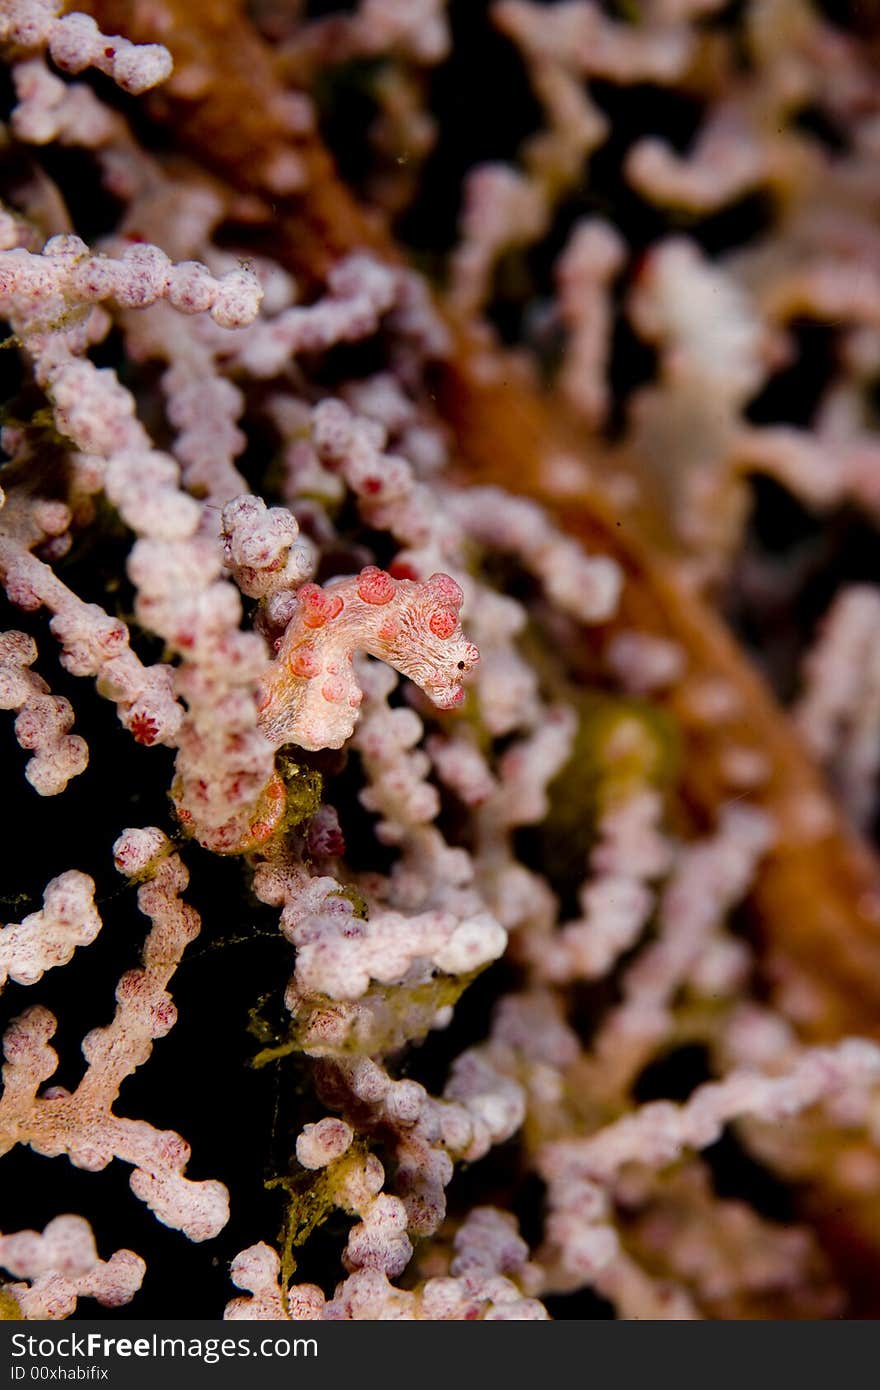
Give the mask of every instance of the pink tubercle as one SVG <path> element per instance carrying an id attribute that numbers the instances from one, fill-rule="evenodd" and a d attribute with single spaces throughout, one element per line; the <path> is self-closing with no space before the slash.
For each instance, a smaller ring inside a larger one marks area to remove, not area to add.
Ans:
<path id="1" fill-rule="evenodd" d="M 311 644 L 306 644 L 295 649 L 290 655 L 288 661 L 289 669 L 296 676 L 308 679 L 315 677 L 320 671 L 321 665 L 314 648 Z"/>
<path id="2" fill-rule="evenodd" d="M 274 828 L 274 824 L 267 820 L 259 820 L 252 823 L 249 828 L 249 832 L 248 843 L 254 845 L 263 843 L 272 835 Z"/>
<path id="3" fill-rule="evenodd" d="M 342 611 L 344 604 L 343 599 L 338 595 L 328 595 L 316 584 L 306 584 L 296 593 L 302 615 L 302 621 L 308 627 L 316 629 L 324 626 L 326 622 L 333 619 Z"/>
<path id="4" fill-rule="evenodd" d="M 322 684 L 321 692 L 325 700 L 331 703 L 338 703 L 342 701 L 346 692 L 345 682 L 337 677 L 331 677 Z"/>
<path id="5" fill-rule="evenodd" d="M 263 797 L 263 815 L 249 824 L 247 835 L 237 843 L 231 842 L 226 848 L 230 850 L 243 850 L 264 843 L 275 833 L 286 805 L 286 793 L 283 781 L 277 774 L 273 774 L 265 789 Z"/>
<path id="6" fill-rule="evenodd" d="M 358 578 L 357 592 L 359 597 L 366 603 L 376 605 L 383 605 L 388 603 L 394 598 L 396 591 L 396 586 L 395 582 L 388 573 L 374 566 L 368 566 L 363 569 Z"/>
<path id="7" fill-rule="evenodd" d="M 463 592 L 455 580 L 445 573 L 440 572 L 432 575 L 427 582 L 435 594 L 457 610 L 463 602 Z"/>
<path id="8" fill-rule="evenodd" d="M 432 613 L 429 619 L 429 627 L 433 634 L 443 640 L 450 638 L 456 629 L 458 621 L 456 613 L 446 609 L 439 609 Z"/>
<path id="9" fill-rule="evenodd" d="M 302 610 L 303 623 L 307 626 L 314 629 L 324 626 L 327 620 L 322 604 L 306 600 L 300 592 L 300 599 Z"/>
<path id="10" fill-rule="evenodd" d="M 274 806 L 276 815 L 278 812 L 278 808 L 284 805 L 286 798 L 286 794 L 284 784 L 281 778 L 276 774 L 270 780 L 265 791 L 265 796 L 269 803 Z"/>

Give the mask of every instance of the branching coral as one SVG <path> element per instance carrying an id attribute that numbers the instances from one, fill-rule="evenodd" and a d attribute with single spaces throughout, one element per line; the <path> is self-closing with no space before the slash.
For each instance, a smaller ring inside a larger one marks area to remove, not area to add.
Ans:
<path id="1" fill-rule="evenodd" d="M 145 1270 L 144 1262 L 130 1250 L 117 1250 L 106 1263 L 98 1258 L 93 1236 L 87 1222 L 76 1216 L 61 1216 L 50 1222 L 42 1233 L 23 1231 L 0 1236 L 0 1263 L 20 1281 L 3 1285 L 3 1296 L 13 1304 L 7 1305 L 5 1316 L 15 1313 L 28 1319 L 62 1319 L 74 1312 L 79 1297 L 92 1297 L 105 1308 L 128 1304 L 140 1288 Z"/>
<path id="2" fill-rule="evenodd" d="M 62 5 L 51 0 L 12 0 L 5 8 L 0 29 L 0 41 L 6 51 L 27 53 L 46 48 L 56 66 L 64 71 L 78 73 L 92 66 L 106 73 L 127 92 L 140 93 L 165 80 L 171 72 L 171 57 L 161 45 L 134 45 L 127 38 L 102 34 L 91 17 L 81 12 L 61 14 Z"/>
<path id="3" fill-rule="evenodd" d="M 143 968 L 125 973 L 117 988 L 117 1010 L 110 1025 L 90 1031 L 81 1045 L 88 1067 L 73 1093 L 58 1085 L 39 1092 L 41 1085 L 54 1074 L 58 1059 L 49 1044 L 58 1022 L 46 1008 L 34 1005 L 12 1023 L 4 1038 L 4 1087 L 0 1105 L 0 1139 L 4 1153 L 20 1142 L 49 1157 L 66 1153 L 76 1166 L 99 1172 L 116 1156 L 133 1165 L 132 1190 L 147 1203 L 163 1223 L 185 1230 L 192 1239 L 205 1240 L 221 1229 L 229 1214 L 225 1188 L 217 1182 L 192 1183 L 183 1176 L 190 1149 L 177 1133 L 157 1131 L 143 1122 L 120 1119 L 111 1112 L 123 1080 L 149 1057 L 154 1039 L 162 1037 L 175 1022 L 174 1005 L 164 989 L 187 944 L 199 930 L 198 917 L 178 897 L 189 876 L 159 830 L 127 831 L 114 847 L 117 865 L 124 873 L 150 876 L 138 893 L 139 906 L 152 917 L 153 927 L 145 942 Z"/>
<path id="4" fill-rule="evenodd" d="M 81 737 L 68 733 L 74 721 L 73 708 L 65 698 L 52 696 L 47 683 L 30 669 L 37 657 L 36 643 L 21 632 L 5 632 L 0 639 L 0 673 L 3 707 L 19 710 L 14 726 L 16 737 L 21 746 L 33 752 L 26 769 L 27 780 L 44 796 L 62 792 L 70 779 L 84 770 L 88 759 L 87 745 Z"/>
<path id="5" fill-rule="evenodd" d="M 21 984 L 35 984 L 47 969 L 66 964 L 77 947 L 91 944 L 103 925 L 94 903 L 94 882 L 86 875 L 74 870 L 61 875 L 47 884 L 43 897 L 43 908 L 25 917 L 21 923 L 9 923 L 0 930 L 0 978 L 4 984 L 9 977 Z"/>
<path id="6" fill-rule="evenodd" d="M 876 576 L 835 535 L 877 525 L 877 85 L 870 38 L 836 28 L 807 0 L 652 0 L 629 14 L 591 0 L 500 0 L 462 16 L 438 1 L 368 0 L 320 19 L 230 0 L 88 0 L 77 14 L 43 0 L 13 0 L 0 19 L 0 50 L 12 69 L 0 228 L 0 312 L 6 322 L 0 577 L 12 611 L 0 637 L 0 705 L 13 712 L 22 842 L 48 861 L 19 885 L 12 852 L 0 960 L 6 1021 L 0 1152 L 21 1148 L 95 1174 L 120 1158 L 139 1197 L 176 1239 L 210 1243 L 214 1269 L 240 1289 L 227 1318 L 531 1320 L 571 1314 L 567 1296 L 593 1289 L 622 1317 L 800 1317 L 876 1310 L 880 1276 L 880 1152 L 877 1147 L 880 869 L 853 829 L 877 816 Z M 100 1262 L 88 1222 L 59 1210 L 4 1219 L 0 1248 L 4 1307 L 23 1317 L 69 1317 L 81 1296 L 162 1312 L 128 1249 Z M 461 148 L 445 92 L 470 42 L 522 63 L 500 81 L 499 107 L 533 111 L 544 126 Z M 752 1210 L 748 1180 L 725 1188 L 725 1143 L 790 1187 L 796 1216 Z M 115 984 L 116 1012 L 82 1041 L 85 1070 L 67 1044 Z M 444 245 L 439 207 L 460 186 L 460 240 Z M 142 944 L 118 929 L 135 895 L 151 925 Z M 825 325 L 828 361 L 812 367 L 802 325 Z M 113 845 L 128 892 L 105 887 L 108 843 Z M 198 1101 L 223 1092 L 223 1134 Z M 778 694 L 752 670 L 742 644 L 752 643 Z M 796 508 L 802 543 L 785 539 L 785 507 Z"/>

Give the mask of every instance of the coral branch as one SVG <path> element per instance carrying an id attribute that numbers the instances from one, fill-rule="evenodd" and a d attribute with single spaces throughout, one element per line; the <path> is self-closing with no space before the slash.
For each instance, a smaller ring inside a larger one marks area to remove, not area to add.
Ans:
<path id="1" fill-rule="evenodd" d="M 615 510 L 593 485 L 576 496 L 555 496 L 540 467 L 550 448 L 571 447 L 571 439 L 525 382 L 485 381 L 477 366 L 484 349 L 464 334 L 447 368 L 442 402 L 458 432 L 473 476 L 499 486 L 513 481 L 542 502 L 565 529 L 588 547 L 616 559 L 625 578 L 615 624 L 674 641 L 686 662 L 684 679 L 661 698 L 676 717 L 686 745 L 683 766 L 685 794 L 702 819 L 728 794 L 723 757 L 731 744 L 759 750 L 768 763 L 768 778 L 757 797 L 777 826 L 777 838 L 756 879 L 753 896 L 763 935 L 773 953 L 793 957 L 809 974 L 823 1003 L 804 1024 L 819 1037 L 833 1037 L 853 1028 L 875 1030 L 880 994 L 870 983 L 880 979 L 880 870 L 871 852 L 852 835 L 786 719 L 717 617 L 677 575 L 664 553 L 648 544 L 634 521 L 618 524 Z M 707 697 L 714 691 L 724 695 L 717 705 Z"/>
<path id="2" fill-rule="evenodd" d="M 135 45 L 119 35 L 111 36 L 100 32 L 93 19 L 79 11 L 58 16 L 63 6 L 59 0 L 9 0 L 0 16 L 0 44 L 15 53 L 47 48 L 57 68 L 76 73 L 92 66 L 110 76 L 123 90 L 137 95 L 166 80 L 172 69 L 171 55 L 162 44 Z"/>
<path id="3" fill-rule="evenodd" d="M 74 721 L 74 711 L 66 699 L 51 695 L 48 684 L 29 668 L 37 658 L 36 643 L 19 631 L 0 634 L 0 707 L 19 710 L 15 723 L 16 737 L 21 746 L 33 751 L 25 772 L 27 780 L 41 796 L 55 795 L 63 791 L 71 779 L 84 771 L 88 761 L 88 747 L 81 737 L 68 733 Z"/>
<path id="4" fill-rule="evenodd" d="M 0 1153 L 20 1142 L 49 1157 L 66 1153 L 77 1167 L 100 1172 L 115 1156 L 132 1165 L 131 1187 L 164 1224 L 183 1230 L 194 1241 L 214 1236 L 229 1218 L 226 1187 L 213 1180 L 194 1182 L 183 1177 L 190 1149 L 178 1134 L 156 1130 L 144 1122 L 119 1118 L 111 1112 L 123 1080 L 149 1057 L 155 1039 L 166 1035 L 177 1017 L 165 987 L 200 925 L 197 914 L 179 900 L 189 876 L 159 830 L 127 831 L 115 845 L 116 862 L 122 873 L 150 876 L 138 891 L 139 906 L 154 922 L 145 944 L 143 968 L 125 973 L 117 987 L 117 1009 L 112 1023 L 89 1033 L 81 1045 L 88 1069 L 72 1094 L 60 1086 L 38 1089 L 55 1072 L 57 1056 L 48 1044 L 57 1027 L 54 1016 L 41 1006 L 32 1007 L 11 1024 L 4 1037 L 4 1089 L 0 1103 Z"/>
<path id="5" fill-rule="evenodd" d="M 754 893 L 763 929 L 774 950 L 793 956 L 811 975 L 826 1003 L 809 1027 L 827 1037 L 852 1027 L 874 1028 L 880 995 L 870 984 L 880 979 L 880 869 L 865 847 L 853 839 L 767 691 L 713 613 L 674 575 L 664 555 L 649 543 L 634 521 L 618 527 L 615 507 L 594 487 L 558 499 L 541 472 L 547 457 L 578 450 L 578 442 L 512 365 L 487 371 L 485 338 L 461 328 L 442 372 L 441 408 L 459 436 L 462 454 L 477 481 L 525 490 L 549 507 L 565 530 L 618 562 L 626 578 L 621 612 L 624 625 L 674 641 L 686 656 L 689 678 L 668 701 L 681 721 L 688 751 L 684 760 L 688 797 L 706 820 L 726 793 L 719 765 L 730 740 L 761 749 L 770 767 L 762 798 L 781 832 L 759 875 Z M 185 141 L 237 185 L 256 192 L 270 192 L 264 174 L 249 158 L 249 149 L 288 150 L 292 138 L 279 117 L 280 88 L 276 85 L 268 54 L 231 4 L 220 18 L 176 4 L 180 53 L 198 51 L 202 71 L 212 73 L 197 99 L 173 98 L 155 114 L 176 122 Z M 281 209 L 273 238 L 281 263 L 317 278 L 337 258 L 368 245 L 394 260 L 394 249 L 334 176 L 328 156 L 313 132 L 292 140 L 309 169 L 308 192 Z M 699 714 L 685 692 L 720 680 L 731 691 L 727 717 L 718 722 Z M 147 40 L 154 36 L 148 6 L 125 4 L 128 31 Z M 119 16 L 122 6 L 102 0 L 95 12 Z M 231 53 L 252 55 L 253 62 L 230 61 Z"/>
<path id="6" fill-rule="evenodd" d="M 102 922 L 94 903 L 95 882 L 87 875 L 71 870 L 50 881 L 44 892 L 42 909 L 24 918 L 21 923 L 6 924 L 0 931 L 0 985 L 9 977 L 21 984 L 36 984 L 45 971 L 67 963 L 77 947 L 91 944 L 101 929 Z"/>
<path id="7" fill-rule="evenodd" d="M 21 1231 L 0 1236 L 0 1264 L 20 1282 L 2 1284 L 3 1293 L 13 1299 L 21 1316 L 29 1320 L 59 1320 L 75 1313 L 79 1297 L 94 1298 L 102 1307 L 120 1307 L 130 1302 L 141 1286 L 146 1268 L 145 1262 L 130 1250 L 118 1250 L 106 1262 L 99 1259 L 91 1229 L 85 1220 L 72 1214 L 51 1220 L 41 1234 L 35 1231 Z"/>
<path id="8" fill-rule="evenodd" d="M 175 750 L 147 755 L 124 744 L 125 786 L 98 781 L 101 811 L 169 789 L 182 848 L 155 827 L 124 832 L 114 855 L 150 925 L 140 965 L 118 981 L 115 1011 L 84 1037 L 82 1071 L 49 1044 L 71 1021 L 63 974 L 44 982 L 59 1017 L 38 1003 L 6 1027 L 0 1142 L 97 1171 L 118 1157 L 158 1220 L 201 1242 L 219 1233 L 230 1212 L 224 1185 L 185 1177 L 190 1151 L 182 1136 L 115 1113 L 130 1078 L 177 1019 L 168 986 L 201 919 L 182 899 L 191 858 L 200 909 L 217 912 L 210 961 L 230 988 L 223 1028 L 247 1014 L 296 1154 L 267 1184 L 285 1201 L 277 1252 L 261 1240 L 235 1257 L 229 1318 L 533 1319 L 548 1315 L 537 1296 L 592 1288 L 624 1318 L 797 1317 L 875 1311 L 880 1285 L 880 868 L 850 822 L 870 825 L 877 805 L 880 601 L 864 570 L 862 532 L 880 521 L 874 418 L 880 361 L 879 80 L 861 17 L 830 22 L 812 0 L 642 0 L 630 16 L 602 0 L 505 0 L 447 11 L 446 0 L 362 0 L 329 17 L 281 0 L 90 0 L 62 18 L 57 0 L 6 0 L 0 36 L 17 102 L 8 121 L 9 208 L 0 207 L 0 300 L 18 376 L 4 414 L 0 573 L 8 598 L 57 638 L 65 671 L 92 677 L 137 742 Z M 1 1311 L 66 1317 L 81 1292 L 128 1298 L 143 1271 L 129 1251 L 101 1266 L 88 1230 L 65 1216 L 45 1230 L 0 1237 L 8 1268 L 33 1284 L 0 1290 Z M 14 710 L 32 787 L 48 796 L 86 765 L 69 707 L 34 674 L 31 638 L 0 634 L 0 703 Z M 99 932 L 93 879 L 71 870 L 48 883 L 42 908 L 0 930 L 0 977 L 7 1002 Z M 812 1230 L 717 1195 L 712 1153 L 731 1125 L 741 1146 L 784 1186 Z M 459 100 L 485 100 L 469 83 L 471 34 L 501 56 L 492 101 L 517 101 L 460 162 Z M 288 966 L 253 1006 L 245 924 L 270 918 L 275 907 Z M 177 1114 L 194 1082 L 186 1040 L 217 1024 L 209 988 L 177 1045 L 177 1097 L 151 1095 L 146 1115 Z M 338 1284 L 295 1283 L 296 1249 L 331 1215 L 322 1248 L 339 1256 Z M 9 843 L 32 842 L 60 809 L 25 792 Z M 69 970 L 72 985 L 110 958 L 107 933 Z M 460 245 L 448 251 L 449 175 L 460 181 Z M 89 823 L 51 822 L 77 839 L 50 872 L 80 858 Z M 104 710 L 93 735 L 105 755 L 118 732 Z M 106 106 L 103 76 L 66 80 L 91 66 L 124 89 Z M 751 643 L 790 710 L 749 666 Z M 806 635 L 825 607 L 829 616 L 802 668 Z M 233 1110 L 245 1079 L 223 1069 Z M 507 1210 L 526 1213 L 535 1256 Z"/>

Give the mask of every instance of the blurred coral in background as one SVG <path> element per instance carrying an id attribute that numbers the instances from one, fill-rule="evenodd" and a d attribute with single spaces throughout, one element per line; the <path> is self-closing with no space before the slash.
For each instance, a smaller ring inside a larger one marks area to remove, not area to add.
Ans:
<path id="1" fill-rule="evenodd" d="M 341 1319 L 823 1318 L 880 1314 L 880 870 L 872 848 L 880 820 L 880 441 L 880 9 L 807 0 L 120 0 L 0 0 L 0 45 L 6 66 L 0 148 L 0 312 L 3 341 L 0 690 L 6 755 L 0 965 L 4 1018 L 0 1312 L 9 1319 L 89 1316 L 90 1300 L 137 1317 Z"/>

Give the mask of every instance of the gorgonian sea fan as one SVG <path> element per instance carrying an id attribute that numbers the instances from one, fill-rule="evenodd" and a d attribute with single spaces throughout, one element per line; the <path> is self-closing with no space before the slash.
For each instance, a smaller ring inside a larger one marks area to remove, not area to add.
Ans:
<path id="1" fill-rule="evenodd" d="M 2 1310 L 13 1318 L 65 1318 L 86 1298 L 142 1316 L 327 1319 L 800 1318 L 878 1311 L 880 874 L 870 847 L 880 764 L 880 609 L 872 564 L 880 459 L 873 430 L 880 352 L 877 34 L 811 0 L 646 0 L 630 9 L 593 0 L 362 0 L 347 8 L 233 0 L 92 0 L 74 13 L 48 0 L 7 0 L 0 39 L 10 78 L 0 193 L 0 314 L 5 322 L 0 529 L 0 705 L 11 712 L 0 973 L 4 991 Z"/>

